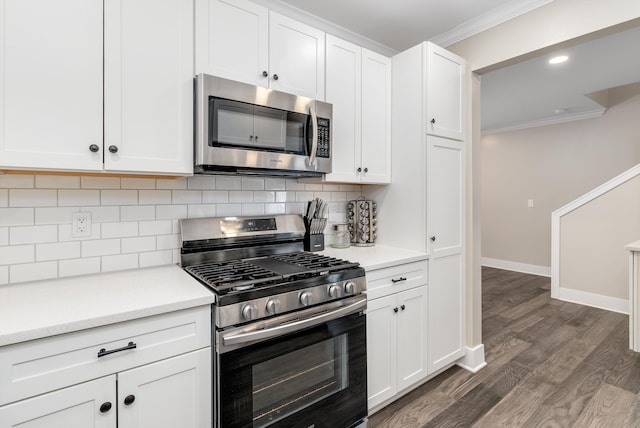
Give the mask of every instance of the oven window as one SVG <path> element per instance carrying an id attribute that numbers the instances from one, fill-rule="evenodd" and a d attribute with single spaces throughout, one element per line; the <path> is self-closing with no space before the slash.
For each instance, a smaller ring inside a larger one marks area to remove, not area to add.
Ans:
<path id="1" fill-rule="evenodd" d="M 253 417 L 254 427 L 267 427 L 325 398 L 340 392 L 348 387 L 348 357 L 347 334 L 342 335 L 289 353 L 253 366 Z"/>

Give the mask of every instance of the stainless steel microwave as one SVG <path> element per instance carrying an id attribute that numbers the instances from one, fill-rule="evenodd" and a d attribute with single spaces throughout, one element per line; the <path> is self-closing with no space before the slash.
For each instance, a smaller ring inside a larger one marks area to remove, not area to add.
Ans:
<path id="1" fill-rule="evenodd" d="M 195 172 L 202 174 L 224 174 L 235 173 L 261 175 L 304 176 L 317 176 L 331 172 L 332 149 L 331 140 L 332 105 L 308 98 L 204 74 L 196 75 L 195 88 L 196 109 L 195 126 Z"/>

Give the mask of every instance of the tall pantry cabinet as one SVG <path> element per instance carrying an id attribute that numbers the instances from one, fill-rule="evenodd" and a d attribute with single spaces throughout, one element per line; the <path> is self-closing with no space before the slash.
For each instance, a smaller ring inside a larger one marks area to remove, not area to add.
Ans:
<path id="1" fill-rule="evenodd" d="M 463 59 L 429 42 L 424 42 L 393 57 L 392 84 L 392 184 L 364 190 L 368 199 L 376 200 L 383 209 L 378 212 L 378 243 L 428 252 L 429 256 L 427 310 L 427 367 L 430 375 L 450 365 L 464 355 L 465 253 L 465 103 L 465 64 Z"/>

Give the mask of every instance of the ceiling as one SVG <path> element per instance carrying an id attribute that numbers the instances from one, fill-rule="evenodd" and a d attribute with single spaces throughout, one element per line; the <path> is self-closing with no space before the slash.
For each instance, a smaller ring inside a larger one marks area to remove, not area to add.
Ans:
<path id="1" fill-rule="evenodd" d="M 497 132 L 603 115 L 607 105 L 606 98 L 594 96 L 601 104 L 585 95 L 640 81 L 640 55 L 635 54 L 640 43 L 640 28 L 633 28 L 570 47 L 554 53 L 565 54 L 570 57 L 566 63 L 550 67 L 547 63 L 550 53 L 483 74 L 481 82 L 481 126 L 484 133 Z M 444 47 L 547 3 L 551 0 L 324 0 L 279 0 L 280 3 L 330 22 L 397 52 L 404 50 L 426 39 Z"/>

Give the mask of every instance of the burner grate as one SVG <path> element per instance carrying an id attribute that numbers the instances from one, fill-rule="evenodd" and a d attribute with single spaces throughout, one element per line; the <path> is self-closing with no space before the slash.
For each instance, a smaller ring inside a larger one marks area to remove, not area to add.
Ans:
<path id="1" fill-rule="evenodd" d="M 294 264 L 302 267 L 306 269 L 311 273 L 319 273 L 350 268 L 359 266 L 359 263 L 354 263 L 340 259 L 312 253 L 308 252 L 302 252 L 300 253 L 292 253 L 272 256 L 272 258 L 281 261 Z"/>
<path id="2" fill-rule="evenodd" d="M 281 279 L 281 276 L 274 273 L 268 270 L 241 260 L 232 260 L 221 262 L 209 262 L 205 264 L 191 266 L 184 268 L 191 274 L 202 281 L 218 290 L 225 290 L 231 288 L 240 288 L 251 287 L 257 284 L 272 283 Z"/>

